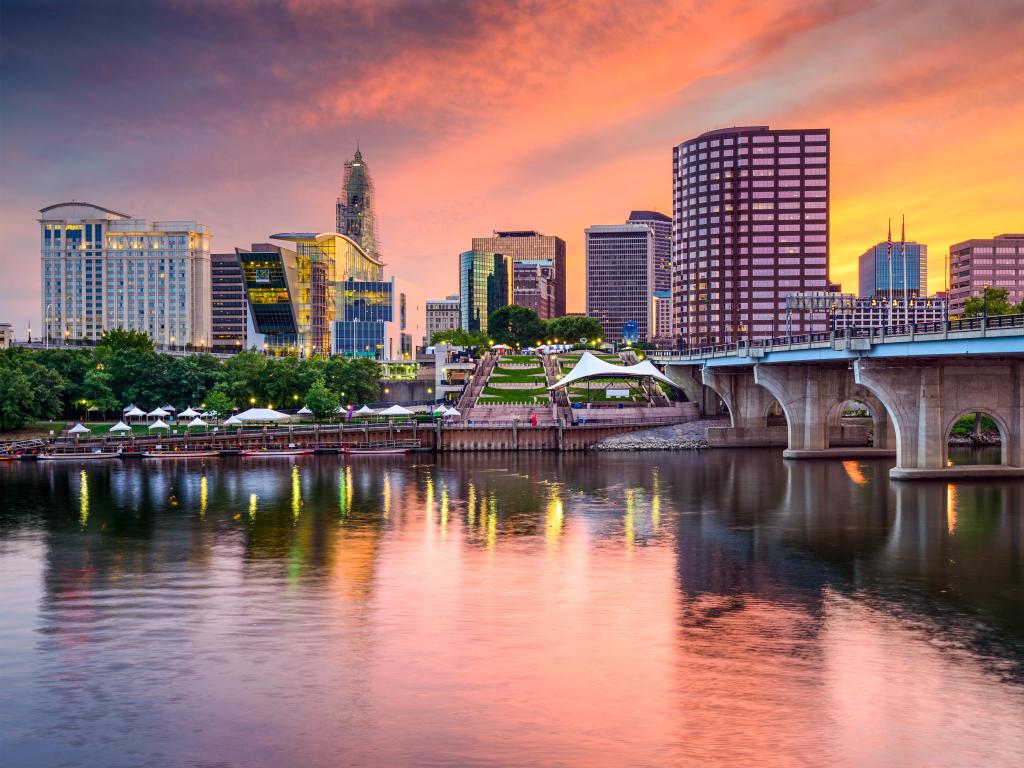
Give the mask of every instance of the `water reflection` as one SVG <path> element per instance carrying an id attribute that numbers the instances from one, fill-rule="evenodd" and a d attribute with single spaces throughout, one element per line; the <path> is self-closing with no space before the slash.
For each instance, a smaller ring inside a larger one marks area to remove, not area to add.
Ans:
<path id="1" fill-rule="evenodd" d="M 255 466 L 225 459 L 207 465 L 127 463 L 80 468 L 19 464 L 0 468 L 0 637 L 7 658 L 0 665 L 5 701 L 27 702 L 28 710 L 0 702 L 0 731 L 16 764 L 121 764 L 128 753 L 151 765 L 229 762 L 240 764 L 675 764 L 704 761 L 720 765 L 1000 763 L 1024 750 L 1019 714 L 1024 703 L 1024 487 L 1020 484 L 893 484 L 885 462 L 784 462 L 771 450 L 678 455 L 455 455 L 346 462 L 325 457 Z"/>

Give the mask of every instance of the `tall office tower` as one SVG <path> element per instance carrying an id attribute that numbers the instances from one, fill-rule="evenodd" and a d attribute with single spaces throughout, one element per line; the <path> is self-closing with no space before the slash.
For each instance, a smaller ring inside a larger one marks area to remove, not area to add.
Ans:
<path id="1" fill-rule="evenodd" d="M 672 219 L 667 215 L 654 211 L 639 210 L 631 212 L 626 223 L 640 223 L 648 225 L 653 229 L 655 237 L 655 291 L 671 291 L 671 285 Z"/>
<path id="2" fill-rule="evenodd" d="M 463 329 L 488 333 L 488 317 L 498 309 L 511 303 L 513 293 L 512 282 L 512 258 L 503 254 L 472 250 L 460 254 L 460 324 Z"/>
<path id="3" fill-rule="evenodd" d="M 860 256 L 858 261 L 859 275 L 859 297 L 864 298 L 902 297 L 905 291 L 909 298 L 927 295 L 927 245 L 911 242 L 902 243 L 885 241 L 872 246 Z M 906 267 L 906 277 L 904 273 L 904 263 Z M 890 288 L 890 273 L 892 284 Z"/>
<path id="4" fill-rule="evenodd" d="M 531 306 L 530 302 L 536 300 L 536 294 L 532 288 L 525 284 L 522 288 L 514 284 L 512 303 L 534 309 L 543 320 L 564 315 L 566 310 L 566 243 L 560 237 L 544 235 L 532 230 L 521 231 L 494 231 L 491 237 L 472 238 L 472 250 L 486 253 L 499 253 L 510 257 L 514 263 L 522 260 L 535 261 L 550 261 L 553 266 L 553 287 L 554 299 L 553 314 L 542 314 L 542 307 Z M 524 277 L 529 273 L 523 272 Z"/>
<path id="5" fill-rule="evenodd" d="M 949 269 L 950 276 L 949 305 L 949 316 L 962 316 L 966 299 L 973 295 L 982 295 L 985 286 L 1007 290 L 1010 303 L 1024 302 L 1024 234 L 1002 234 L 990 239 L 971 239 L 950 246 Z"/>
<path id="6" fill-rule="evenodd" d="M 646 341 L 652 338 L 654 330 L 652 312 L 655 276 L 655 256 L 656 250 L 654 230 L 646 224 L 629 223 L 621 225 L 594 225 L 585 230 L 586 250 L 586 314 L 600 320 L 607 341 L 631 340 L 634 332 L 639 340 Z"/>
<path id="7" fill-rule="evenodd" d="M 785 298 L 788 293 L 824 291 L 828 288 L 829 176 L 829 131 L 825 129 L 770 130 L 766 125 L 714 130 L 673 148 L 673 293 L 675 326 L 684 344 L 696 345 L 784 335 L 786 329 Z M 791 328 L 794 333 L 827 331 L 825 314 L 809 314 L 798 319 Z"/>
<path id="8" fill-rule="evenodd" d="M 381 257 L 379 234 L 375 219 L 375 195 L 372 177 L 359 149 L 357 149 L 353 159 L 345 163 L 342 191 L 336 202 L 336 232 L 349 237 L 362 248 L 371 258 L 380 261 Z"/>
<path id="9" fill-rule="evenodd" d="M 425 325 L 426 343 L 428 344 L 435 333 L 447 330 L 459 329 L 461 325 L 461 308 L 459 295 L 450 295 L 442 300 L 427 300 L 425 306 Z"/>
<path id="10" fill-rule="evenodd" d="M 549 319 L 558 316 L 555 311 L 556 301 L 555 290 L 556 286 L 554 263 L 548 259 L 522 259 L 513 262 L 513 281 L 514 303 L 534 310 L 541 319 Z"/>
<path id="11" fill-rule="evenodd" d="M 54 204 L 40 210 L 43 326 L 46 336 L 54 340 L 97 340 L 105 330 L 120 328 L 148 333 L 157 346 L 187 346 L 209 348 L 211 339 L 210 238 L 208 228 L 193 221 L 149 221 L 84 202 Z"/>
<path id="12" fill-rule="evenodd" d="M 249 306 L 255 330 L 266 336 L 267 350 L 277 354 L 293 354 L 303 357 L 337 354 L 383 358 L 385 349 L 386 323 L 393 321 L 393 281 L 384 281 L 382 263 L 372 257 L 350 238 L 334 233 L 282 233 L 270 238 L 294 244 L 295 249 L 273 244 L 254 244 L 250 250 L 236 249 L 241 262 Z"/>
<path id="13" fill-rule="evenodd" d="M 241 351 L 247 348 L 247 306 L 245 289 L 240 260 L 236 253 L 210 254 L 211 266 L 211 349 L 215 352 L 232 353 Z"/>

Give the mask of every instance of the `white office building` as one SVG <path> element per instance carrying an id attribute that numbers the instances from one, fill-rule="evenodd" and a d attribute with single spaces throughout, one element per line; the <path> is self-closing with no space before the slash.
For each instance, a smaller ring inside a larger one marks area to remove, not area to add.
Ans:
<path id="1" fill-rule="evenodd" d="M 209 347 L 211 342 L 211 288 L 210 235 L 207 227 L 192 221 L 147 221 L 85 202 L 54 204 L 40 210 L 43 333 L 52 341 L 97 340 L 104 331 L 117 328 L 148 333 L 158 347 Z"/>

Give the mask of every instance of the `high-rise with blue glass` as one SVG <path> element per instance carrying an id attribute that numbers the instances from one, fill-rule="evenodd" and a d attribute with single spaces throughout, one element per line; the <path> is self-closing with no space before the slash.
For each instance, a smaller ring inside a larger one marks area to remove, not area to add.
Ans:
<path id="1" fill-rule="evenodd" d="M 250 250 L 236 249 L 241 263 L 251 315 L 255 329 L 266 336 L 268 353 L 297 355 L 301 357 L 339 355 L 383 358 L 385 349 L 386 324 L 393 319 L 393 281 L 384 280 L 382 263 L 371 256 L 351 238 L 337 233 L 281 233 L 270 238 L 294 244 L 294 249 L 274 244 L 254 244 Z"/>
<path id="2" fill-rule="evenodd" d="M 460 253 L 460 277 L 461 327 L 466 330 L 487 333 L 489 316 L 498 309 L 511 304 L 513 293 L 513 258 L 504 254 L 473 250 Z"/>
<path id="3" fill-rule="evenodd" d="M 861 298 L 902 297 L 905 290 L 911 297 L 927 295 L 927 245 L 914 242 L 902 243 L 885 241 L 872 246 L 859 257 L 859 294 Z"/>

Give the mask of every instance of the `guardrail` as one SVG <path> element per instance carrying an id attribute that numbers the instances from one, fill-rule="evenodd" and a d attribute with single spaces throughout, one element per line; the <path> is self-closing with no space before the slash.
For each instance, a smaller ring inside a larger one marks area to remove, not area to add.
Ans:
<path id="1" fill-rule="evenodd" d="M 983 335 L 989 330 L 1024 329 L 1024 313 L 1000 316 L 978 317 L 923 323 L 915 323 L 887 326 L 846 328 L 827 333 L 804 334 L 751 340 L 718 345 L 702 346 L 679 352 L 653 352 L 648 355 L 656 360 L 700 359 L 733 354 L 752 349 L 767 349 L 819 344 L 824 345 L 845 339 L 866 339 L 880 343 L 886 341 L 931 334 L 943 334 L 963 332 L 976 332 Z"/>

